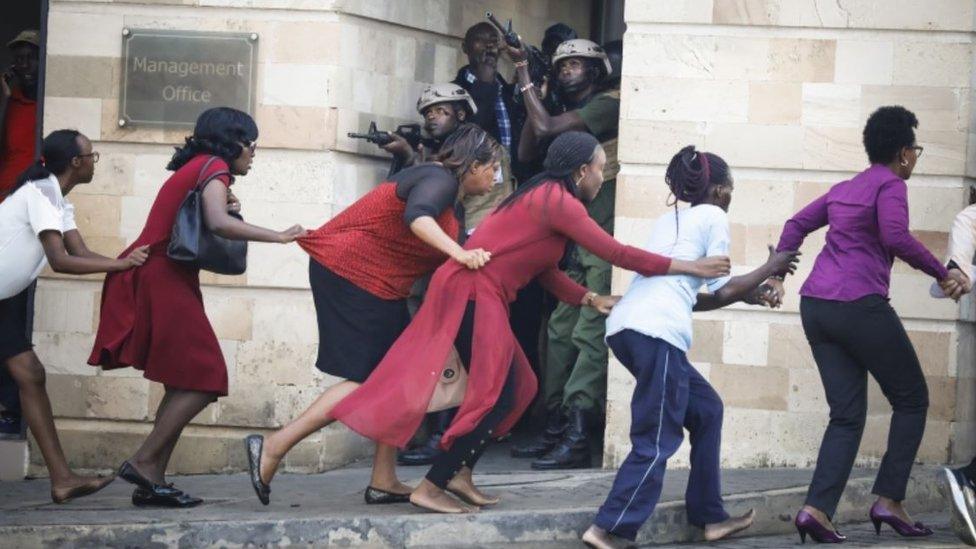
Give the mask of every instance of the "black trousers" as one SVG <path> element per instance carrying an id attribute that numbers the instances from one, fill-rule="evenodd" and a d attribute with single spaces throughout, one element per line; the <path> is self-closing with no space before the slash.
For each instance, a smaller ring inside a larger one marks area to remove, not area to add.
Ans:
<path id="1" fill-rule="evenodd" d="M 19 395 L 19 387 L 12 377 L 11 377 L 7 368 L 3 367 L 3 360 L 0 360 L 0 405 L 6 412 L 18 415 L 21 413 L 21 405 Z M 34 310 L 34 302 L 37 282 L 35 281 L 26 289 L 26 298 L 23 303 L 25 308 L 24 314 L 25 314 L 23 326 L 21 326 L 24 330 L 24 340 L 28 346 L 32 341 L 33 322 Z"/>
<path id="2" fill-rule="evenodd" d="M 887 446 L 872 492 L 877 495 L 900 501 L 904 499 L 907 483 L 924 431 L 929 400 L 926 383 L 918 358 L 899 318 L 886 299 L 879 295 L 870 295 L 850 303 L 802 297 L 800 308 L 803 327 L 819 370 L 830 411 L 830 420 L 822 441 L 815 470 L 805 502 L 832 517 L 850 475 L 864 429 L 867 409 L 867 373 L 874 377 L 892 408 Z"/>
<path id="3" fill-rule="evenodd" d="M 456 439 L 449 450 L 442 453 L 436 458 L 425 478 L 439 488 L 445 488 L 452 478 L 465 466 L 473 468 L 481 456 L 491 438 L 494 429 L 508 414 L 514 405 L 516 384 L 514 367 L 510 367 L 508 375 L 499 397 L 494 406 L 471 432 Z M 475 302 L 470 301 L 466 309 L 455 340 L 455 346 L 463 364 L 468 368 L 472 354 L 472 344 Z"/>

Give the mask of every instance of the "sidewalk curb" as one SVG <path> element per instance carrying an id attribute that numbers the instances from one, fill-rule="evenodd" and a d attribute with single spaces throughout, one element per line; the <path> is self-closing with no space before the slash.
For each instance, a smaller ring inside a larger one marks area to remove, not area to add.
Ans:
<path id="1" fill-rule="evenodd" d="M 517 542 L 576 541 L 595 515 L 594 508 L 569 508 L 547 511 L 484 511 L 473 515 L 455 516 L 416 514 L 377 517 L 228 521 L 186 521 L 145 524 L 14 526 L 0 528 L 0 537 L 8 547 L 121 547 L 176 546 L 193 547 L 212 546 L 237 547 L 246 545 L 269 546 L 293 544 L 324 546 L 396 547 L 476 546 Z M 747 532 L 748 536 L 786 534 L 793 531 L 792 515 L 803 503 L 807 487 L 799 487 L 734 495 L 726 498 L 726 507 L 733 516 L 754 507 L 757 515 L 755 524 Z M 644 543 L 671 543 L 701 540 L 701 531 L 687 524 L 683 501 L 662 503 L 639 534 L 638 541 Z M 943 510 L 945 505 L 936 468 L 919 468 L 907 487 L 910 511 L 918 514 Z M 835 517 L 837 523 L 864 522 L 874 497 L 871 493 L 873 479 L 863 478 L 849 482 Z"/>

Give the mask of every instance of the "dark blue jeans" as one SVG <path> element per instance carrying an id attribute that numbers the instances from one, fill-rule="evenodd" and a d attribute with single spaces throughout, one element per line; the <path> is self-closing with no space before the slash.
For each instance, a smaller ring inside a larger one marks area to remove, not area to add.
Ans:
<path id="1" fill-rule="evenodd" d="M 667 460 L 677 451 L 683 439 L 683 429 L 689 429 L 691 445 L 691 468 L 685 496 L 689 523 L 699 526 L 721 522 L 728 518 L 721 498 L 720 477 L 720 451 L 723 405 L 719 396 L 706 380 L 692 367 L 683 351 L 660 339 L 650 337 L 631 330 L 625 330 L 610 337 L 607 342 L 617 358 L 636 377 L 636 386 L 632 397 L 631 450 L 618 471 L 610 493 L 594 521 L 596 525 L 618 536 L 634 540 L 639 529 L 652 513 L 660 497 Z"/>

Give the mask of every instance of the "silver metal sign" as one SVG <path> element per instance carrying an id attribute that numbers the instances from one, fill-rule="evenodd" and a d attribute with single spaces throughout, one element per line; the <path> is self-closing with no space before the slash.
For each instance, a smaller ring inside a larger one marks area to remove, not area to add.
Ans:
<path id="1" fill-rule="evenodd" d="M 253 115 L 256 87 L 257 35 L 252 33 L 231 33 L 137 29 L 125 28 L 123 32 L 123 72 L 121 82 L 119 125 L 159 125 L 175 127 L 192 127 L 198 115 L 206 109 L 219 106 L 233 107 Z"/>

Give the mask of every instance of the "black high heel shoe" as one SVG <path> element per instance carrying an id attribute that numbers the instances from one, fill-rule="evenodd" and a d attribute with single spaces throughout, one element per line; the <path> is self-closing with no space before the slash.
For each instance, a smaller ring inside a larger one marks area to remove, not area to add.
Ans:
<path id="1" fill-rule="evenodd" d="M 160 485 L 141 475 L 127 460 L 120 467 L 117 476 L 128 482 L 137 486 L 132 496 L 132 503 L 137 506 L 154 506 L 178 508 L 185 508 L 194 507 L 203 503 L 203 499 L 191 496 L 176 488 L 171 484 Z"/>
<path id="2" fill-rule="evenodd" d="M 269 505 L 270 499 L 270 486 L 264 483 L 260 475 L 260 465 L 263 446 L 263 435 L 248 435 L 244 441 L 248 459 L 249 470 L 251 483 L 259 500 L 264 505 Z"/>

